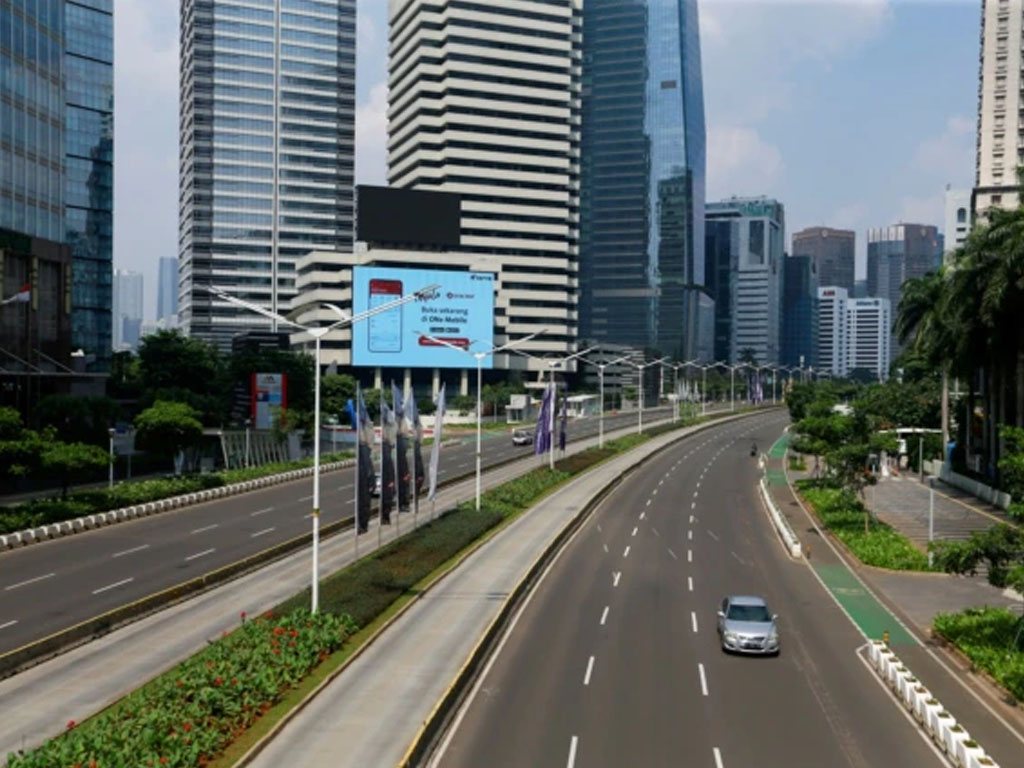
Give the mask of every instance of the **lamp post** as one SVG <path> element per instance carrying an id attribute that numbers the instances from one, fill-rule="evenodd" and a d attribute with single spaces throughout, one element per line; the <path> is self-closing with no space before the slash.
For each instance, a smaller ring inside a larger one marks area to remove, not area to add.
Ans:
<path id="1" fill-rule="evenodd" d="M 116 433 L 116 429 L 112 427 L 108 428 L 109 444 L 109 465 L 108 488 L 112 489 L 114 484 L 114 463 L 115 459 L 114 446 L 114 437 Z"/>
<path id="2" fill-rule="evenodd" d="M 636 363 L 629 360 L 630 364 L 637 368 L 638 372 L 638 430 L 637 434 L 642 434 L 643 427 L 642 414 L 643 414 L 644 400 L 643 375 L 644 369 L 653 365 L 658 365 L 669 358 L 666 356 L 655 360 L 643 363 Z"/>
<path id="3" fill-rule="evenodd" d="M 324 326 L 306 326 L 252 303 L 230 295 L 222 289 L 211 286 L 202 287 L 218 299 L 267 317 L 277 323 L 290 325 L 311 336 L 315 343 L 314 418 L 314 456 L 313 481 L 311 613 L 317 612 L 319 600 L 318 572 L 319 568 L 320 462 L 320 419 L 321 339 L 328 333 L 338 327 L 352 325 L 374 315 L 394 309 L 414 300 L 419 299 L 436 291 L 440 286 L 432 285 L 354 316 L 334 305 L 326 303 L 322 305 L 342 318 L 331 324 Z"/>
<path id="4" fill-rule="evenodd" d="M 422 339 L 427 339 L 432 343 L 447 347 L 472 356 L 476 359 L 477 375 L 477 405 L 476 409 L 477 423 L 476 450 L 476 492 L 475 507 L 478 512 L 481 508 L 482 474 L 482 362 L 485 358 L 514 347 L 532 339 L 544 333 L 543 329 L 534 333 L 485 352 L 471 352 L 468 348 L 456 345 L 439 338 L 416 331 L 416 335 Z"/>
<path id="5" fill-rule="evenodd" d="M 590 360 L 584 358 L 580 358 L 582 362 L 597 366 L 599 374 L 600 409 L 599 414 L 599 448 L 603 448 L 604 442 L 604 414 L 605 410 L 604 387 L 604 370 L 608 367 L 628 360 L 628 356 L 624 356 L 614 360 L 601 363 Z"/>
<path id="6" fill-rule="evenodd" d="M 659 361 L 661 368 L 663 374 L 665 367 L 672 368 L 674 372 L 673 381 L 676 398 L 673 407 L 673 424 L 677 421 L 679 410 L 679 404 L 678 397 L 679 393 L 678 378 L 679 369 L 687 365 L 687 363 L 674 363 L 664 362 L 664 359 Z M 664 396 L 664 391 L 662 385 L 662 396 Z"/>
<path id="7" fill-rule="evenodd" d="M 252 420 L 250 417 L 245 420 L 245 466 L 247 469 L 250 465 L 250 431 Z"/>

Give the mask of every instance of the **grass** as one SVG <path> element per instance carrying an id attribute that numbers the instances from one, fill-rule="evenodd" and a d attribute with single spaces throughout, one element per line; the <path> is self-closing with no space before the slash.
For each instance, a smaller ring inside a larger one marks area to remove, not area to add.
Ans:
<path id="1" fill-rule="evenodd" d="M 789 470 L 801 472 L 806 471 L 806 463 L 803 457 L 799 455 L 789 454 Z"/>
<path id="2" fill-rule="evenodd" d="M 1024 701 L 1024 632 L 1019 631 L 1024 620 L 1005 608 L 982 607 L 968 609 L 962 612 L 951 614 L 938 614 L 932 623 L 937 633 L 952 643 L 978 667 L 988 674 L 1014 696 L 1018 702 Z"/>
<path id="3" fill-rule="evenodd" d="M 804 499 L 810 504 L 827 529 L 833 533 L 856 558 L 866 565 L 896 570 L 929 571 L 926 554 L 917 549 L 906 537 L 890 526 L 869 516 L 868 529 L 865 533 L 865 508 L 851 493 L 811 480 L 800 480 L 796 485 Z"/>

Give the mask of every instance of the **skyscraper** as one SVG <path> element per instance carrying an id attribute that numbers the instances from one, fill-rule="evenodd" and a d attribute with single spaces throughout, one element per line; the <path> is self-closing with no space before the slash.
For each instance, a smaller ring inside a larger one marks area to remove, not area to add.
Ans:
<path id="1" fill-rule="evenodd" d="M 855 290 L 855 232 L 850 230 L 834 229 L 826 227 L 812 227 L 794 233 L 792 237 L 792 256 L 810 256 L 814 260 L 820 285 L 843 287 L 851 296 Z"/>
<path id="2" fill-rule="evenodd" d="M 581 339 L 653 349 L 682 358 L 698 356 L 699 324 L 704 283 L 705 127 L 697 0 L 587 0 L 583 9 L 583 101 L 580 264 L 581 304 Z"/>
<path id="3" fill-rule="evenodd" d="M 143 274 L 126 270 L 114 270 L 113 322 L 113 351 L 134 350 L 138 347 L 143 317 Z"/>
<path id="4" fill-rule="evenodd" d="M 821 286 L 818 292 L 818 306 L 819 314 L 817 359 L 816 368 L 838 377 L 845 377 L 848 372 L 848 333 L 847 326 L 849 319 L 846 309 L 848 294 L 845 288 L 834 286 Z"/>
<path id="5" fill-rule="evenodd" d="M 818 309 L 818 289 L 820 284 L 814 258 L 809 255 L 795 255 L 783 258 L 783 299 L 782 304 L 783 326 L 781 348 L 781 364 L 788 366 L 812 366 L 816 364 L 819 314 Z"/>
<path id="6" fill-rule="evenodd" d="M 981 31 L 980 80 L 978 92 L 978 134 L 974 191 L 975 213 L 982 214 L 990 207 L 1014 208 L 1020 203 L 1016 173 L 1018 165 L 1024 164 L 1024 148 L 1018 140 L 1018 135 L 1024 128 L 1024 100 L 1022 96 L 1022 51 L 1024 47 L 1024 0 L 992 0 L 981 3 Z"/>
<path id="7" fill-rule="evenodd" d="M 159 275 L 156 319 L 163 322 L 165 327 L 171 324 L 178 311 L 178 259 L 173 257 L 161 257 L 159 264 Z"/>
<path id="8" fill-rule="evenodd" d="M 898 313 L 902 294 L 902 286 L 909 279 L 921 277 L 938 269 L 942 261 L 943 239 L 934 225 L 899 224 L 893 226 L 869 229 L 868 234 L 867 269 L 868 297 L 888 299 L 893 314 Z M 893 334 L 890 346 L 890 353 L 894 358 L 902 349 Z"/>
<path id="9" fill-rule="evenodd" d="M 716 329 L 715 357 L 735 362 L 750 354 L 760 364 L 778 363 L 780 354 L 781 302 L 785 228 L 783 204 L 768 198 L 732 198 L 721 202 L 708 203 L 706 209 L 707 263 L 705 269 L 715 305 Z"/>
<path id="10" fill-rule="evenodd" d="M 217 285 L 229 293 L 277 312 L 287 312 L 295 295 L 296 260 L 313 250 L 352 251 L 355 52 L 355 0 L 290 0 L 243 5 L 223 0 L 182 0 L 180 14 L 180 188 L 179 205 L 180 321 L 190 334 L 228 347 L 235 332 L 270 328 L 271 321 L 221 301 L 214 301 L 200 286 Z"/>
<path id="11" fill-rule="evenodd" d="M 414 0 L 390 0 L 388 180 L 392 187 L 458 193 L 461 198 L 461 254 L 490 261 L 500 287 L 496 297 L 495 344 L 501 344 L 544 330 L 544 334 L 518 347 L 533 354 L 573 352 L 576 348 L 578 260 L 581 0 L 495 0 L 485 3 L 431 5 Z M 465 270 L 472 259 L 445 256 L 445 267 Z M 494 361 L 496 367 L 506 367 L 507 354 Z M 529 361 L 532 370 L 548 370 L 545 365 Z"/>
<path id="12" fill-rule="evenodd" d="M 103 369 L 109 363 L 111 342 L 113 137 L 113 0 L 9 0 L 0 5 L 0 59 L 5 74 L 0 89 L 4 107 L 0 111 L 3 163 L 0 172 L 0 228 L 71 247 L 71 274 L 63 277 L 36 275 L 52 288 L 37 284 L 38 293 L 51 290 L 63 298 L 67 286 L 72 345 L 84 350 L 95 369 Z"/>
<path id="13" fill-rule="evenodd" d="M 890 358 L 890 346 L 891 306 L 888 300 L 876 298 L 851 298 L 846 301 L 847 362 L 846 367 L 848 374 L 855 371 L 870 372 L 880 381 L 887 380 Z"/>

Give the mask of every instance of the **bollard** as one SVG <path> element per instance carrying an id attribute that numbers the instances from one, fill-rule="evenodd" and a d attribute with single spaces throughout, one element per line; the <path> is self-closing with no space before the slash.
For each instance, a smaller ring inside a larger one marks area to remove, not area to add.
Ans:
<path id="1" fill-rule="evenodd" d="M 883 635 L 882 639 L 884 644 L 888 647 L 889 643 L 890 636 L 888 631 L 886 630 L 887 631 L 883 631 Z"/>

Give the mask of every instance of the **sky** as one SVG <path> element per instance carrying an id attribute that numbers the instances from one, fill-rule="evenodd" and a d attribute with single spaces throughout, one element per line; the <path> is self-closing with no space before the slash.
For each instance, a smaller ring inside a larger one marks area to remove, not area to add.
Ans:
<path id="1" fill-rule="evenodd" d="M 767 195 L 785 205 L 787 245 L 791 233 L 816 224 L 856 230 L 859 278 L 864 276 L 866 229 L 901 222 L 942 225 L 945 186 L 968 187 L 973 183 L 978 77 L 980 1 L 970 0 L 700 0 L 704 92 L 707 129 L 707 198 L 712 201 L 735 195 Z M 114 267 L 144 273 L 147 321 L 155 317 L 159 257 L 177 255 L 178 85 L 178 2 L 174 0 L 117 0 L 115 15 L 115 118 Z M 358 0 L 356 183 L 385 182 L 387 0 Z"/>

